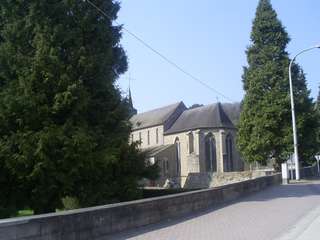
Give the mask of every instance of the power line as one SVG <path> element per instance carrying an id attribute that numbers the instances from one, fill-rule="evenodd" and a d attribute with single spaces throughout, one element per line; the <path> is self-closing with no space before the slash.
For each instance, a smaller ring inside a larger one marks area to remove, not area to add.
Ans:
<path id="1" fill-rule="evenodd" d="M 126 28 L 122 26 L 122 29 L 132 36 L 133 37 L 143 45 L 150 50 L 160 57 L 165 61 L 195 81 L 219 95 L 230 101 L 234 101 L 233 100 L 214 88 L 209 85 L 193 75 L 168 58 L 163 54 L 158 51 L 138 36 L 131 31 Z M 121 25 L 121 24 L 111 18 L 108 14 L 93 3 L 89 0 L 83 0 L 83 1 L 88 3 L 97 10 L 104 16 L 110 20 L 110 21 L 114 21 L 117 25 Z"/>

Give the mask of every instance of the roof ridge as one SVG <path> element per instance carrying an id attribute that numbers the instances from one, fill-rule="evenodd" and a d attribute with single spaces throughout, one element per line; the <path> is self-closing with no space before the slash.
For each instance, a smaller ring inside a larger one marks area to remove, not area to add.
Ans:
<path id="1" fill-rule="evenodd" d="M 236 128 L 228 116 L 225 112 L 220 102 L 214 103 L 192 109 L 187 110 L 183 112 L 177 120 L 164 134 L 170 134 L 178 132 L 181 132 L 194 129 L 209 128 Z"/>
<path id="2" fill-rule="evenodd" d="M 209 104 L 193 108 L 187 109 L 182 113 L 186 112 L 199 111 L 199 109 L 209 108 L 209 107 L 213 106 L 213 107 L 217 104 L 215 103 L 211 103 L 213 104 Z"/>
<path id="3" fill-rule="evenodd" d="M 177 102 L 170 104 L 168 104 L 168 105 L 156 108 L 143 112 L 137 114 L 134 116 L 141 115 L 147 113 L 154 112 L 152 111 L 157 111 L 163 109 L 176 105 L 178 106 L 180 104 L 184 102 L 182 101 L 178 102 Z"/>
<path id="4" fill-rule="evenodd" d="M 181 108 L 179 107 L 181 106 L 185 107 L 184 103 L 181 101 L 166 106 L 141 113 L 135 115 L 130 118 L 130 121 L 132 125 L 133 130 L 143 129 L 143 128 L 155 126 L 163 124 L 164 125 L 167 123 L 168 119 L 172 119 L 169 117 Z"/>
<path id="5" fill-rule="evenodd" d="M 233 125 L 232 121 L 230 119 L 226 113 L 225 112 L 223 108 L 221 103 L 219 101 L 216 105 L 216 109 L 217 107 L 219 121 L 223 124 L 224 123 L 230 124 L 231 123 Z"/>

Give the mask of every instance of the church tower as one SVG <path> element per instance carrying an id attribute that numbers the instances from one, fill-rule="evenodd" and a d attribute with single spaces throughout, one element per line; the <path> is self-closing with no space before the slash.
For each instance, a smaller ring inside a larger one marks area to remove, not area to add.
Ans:
<path id="1" fill-rule="evenodd" d="M 131 118 L 132 116 L 137 114 L 137 110 L 135 109 L 133 105 L 131 91 L 130 86 L 129 88 L 128 103 L 129 107 L 130 115 Z"/>

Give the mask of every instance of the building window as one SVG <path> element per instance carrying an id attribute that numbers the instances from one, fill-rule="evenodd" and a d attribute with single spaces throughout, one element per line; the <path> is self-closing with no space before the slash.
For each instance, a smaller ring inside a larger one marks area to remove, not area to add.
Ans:
<path id="1" fill-rule="evenodd" d="M 167 158 L 164 158 L 162 161 L 162 167 L 163 175 L 167 175 L 169 172 L 169 163 Z"/>
<path id="2" fill-rule="evenodd" d="M 206 168 L 207 172 L 216 172 L 217 170 L 216 150 L 216 143 L 214 137 L 212 133 L 209 133 L 205 138 L 205 154 Z"/>
<path id="3" fill-rule="evenodd" d="M 160 143 L 159 142 L 159 136 L 158 127 L 156 130 L 156 144 Z"/>
<path id="4" fill-rule="evenodd" d="M 166 168 L 165 163 L 166 165 L 165 160 L 162 160 L 162 172 L 164 176 L 166 172 L 165 168 L 166 170 L 165 166 Z"/>
<path id="5" fill-rule="evenodd" d="M 229 134 L 228 134 L 225 140 L 225 146 L 226 152 L 224 162 L 224 171 L 227 172 L 233 171 L 233 149 L 232 136 Z"/>
<path id="6" fill-rule="evenodd" d="M 169 161 L 168 160 L 164 161 L 166 162 L 166 167 L 165 170 L 166 168 L 166 173 L 170 172 L 169 171 Z"/>
<path id="7" fill-rule="evenodd" d="M 194 137 L 192 132 L 191 131 L 188 135 L 189 141 L 189 154 L 193 153 L 194 151 Z"/>
<path id="8" fill-rule="evenodd" d="M 147 142 L 149 146 L 150 144 L 150 131 L 148 129 L 147 136 Z"/>
<path id="9" fill-rule="evenodd" d="M 175 140 L 176 157 L 176 172 L 179 177 L 180 174 L 181 161 L 181 157 L 180 142 L 178 136 Z"/>
<path id="10" fill-rule="evenodd" d="M 141 132 L 139 132 L 139 138 L 140 144 L 142 141 L 142 139 Z"/>
<path id="11" fill-rule="evenodd" d="M 134 139 L 134 135 L 132 133 L 131 135 L 131 143 L 133 143 Z"/>

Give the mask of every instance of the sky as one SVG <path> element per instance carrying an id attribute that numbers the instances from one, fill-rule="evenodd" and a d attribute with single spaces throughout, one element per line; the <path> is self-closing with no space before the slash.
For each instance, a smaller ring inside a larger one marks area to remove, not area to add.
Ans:
<path id="1" fill-rule="evenodd" d="M 208 104 L 216 102 L 230 102 L 241 101 L 244 95 L 241 78 L 243 71 L 243 66 L 247 65 L 245 50 L 250 44 L 250 34 L 258 0 L 127 0 L 122 0 L 119 15 L 118 22 L 145 41 L 155 49 L 189 73 L 225 95 L 227 99 L 198 83 L 166 62 L 124 31 L 121 43 L 127 54 L 129 63 L 129 70 L 119 78 L 118 84 L 125 95 L 130 84 L 134 105 L 138 112 L 142 112 L 177 102 L 182 101 L 188 106 L 195 104 Z M 320 0 L 273 0 L 272 3 L 280 19 L 288 32 L 291 39 L 287 49 L 291 56 L 306 48 L 320 43 L 320 33 L 319 29 L 320 15 Z M 307 75 L 307 82 L 313 98 L 317 97 L 320 80 L 320 50 L 316 49 L 300 56 L 297 61 L 302 67 Z"/>

